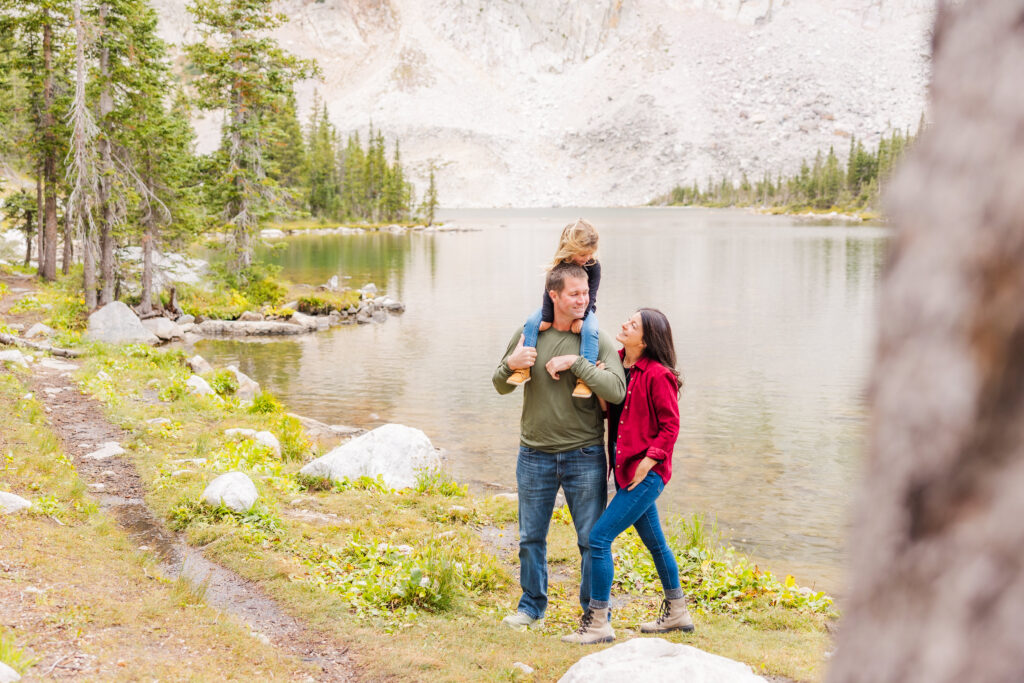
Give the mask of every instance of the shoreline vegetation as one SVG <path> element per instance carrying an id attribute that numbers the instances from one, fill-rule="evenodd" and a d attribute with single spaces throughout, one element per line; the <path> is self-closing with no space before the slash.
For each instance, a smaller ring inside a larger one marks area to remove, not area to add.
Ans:
<path id="1" fill-rule="evenodd" d="M 881 139 L 877 147 L 869 149 L 859 140 L 851 136 L 845 165 L 840 160 L 833 146 L 825 154 L 820 149 L 812 160 L 804 159 L 798 173 L 785 177 L 778 173 L 774 178 L 767 170 L 759 180 L 752 181 L 744 171 L 736 183 L 732 177 L 724 176 L 717 180 L 709 176 L 702 189 L 696 180 L 676 185 L 667 193 L 652 200 L 649 206 L 685 206 L 715 208 L 748 208 L 774 215 L 780 214 L 867 222 L 885 220 L 880 211 L 880 196 L 894 169 L 923 130 L 924 122 L 923 116 L 917 132 L 895 130 Z"/>
<path id="2" fill-rule="evenodd" d="M 81 394 L 98 400 L 109 420 L 130 435 L 122 446 L 145 486 L 144 500 L 159 520 L 208 557 L 256 584 L 289 613 L 324 638 L 350 646 L 358 669 L 369 676 L 401 680 L 557 680 L 577 659 L 597 650 L 561 643 L 557 637 L 573 628 L 578 618 L 579 561 L 567 508 L 555 510 L 549 542 L 551 604 L 544 629 L 519 634 L 499 625 L 501 617 L 513 610 L 518 596 L 515 496 L 472 491 L 441 472 L 423 473 L 413 489 L 391 490 L 378 478 L 330 482 L 302 477 L 297 470 L 330 444 L 318 444 L 268 391 L 249 402 L 238 400 L 232 382 L 219 382 L 214 396 L 193 396 L 184 387 L 190 375 L 184 350 L 80 343 L 84 312 L 79 295 L 58 285 L 17 278 L 18 288 L 32 287 L 32 293 L 11 293 L 11 269 L 0 266 L 0 324 L 45 322 L 56 330 L 55 338 L 83 352 L 73 380 Z M 151 620 L 170 619 L 186 643 L 202 642 L 212 620 L 216 624 L 223 660 L 200 659 L 207 673 L 232 670 L 243 653 L 267 648 L 232 618 L 211 617 L 200 587 L 158 578 L 150 553 L 131 544 L 121 527 L 99 505 L 49 427 L 51 394 L 31 390 L 36 355 L 27 369 L 8 362 L 0 376 L 0 456 L 5 457 L 2 489 L 31 500 L 29 511 L 5 517 L 1 533 L 18 575 L 0 571 L 0 594 L 23 584 L 45 584 L 62 599 L 36 603 L 43 620 L 64 619 L 77 634 L 77 647 L 100 663 L 122 656 L 125 674 L 147 664 L 144 645 L 122 651 L 114 634 L 97 644 L 88 636 L 115 620 L 126 643 Z M 678 560 L 698 628 L 694 634 L 672 633 L 665 638 L 748 663 L 756 673 L 803 681 L 822 680 L 837 614 L 831 597 L 799 586 L 793 577 L 775 577 L 732 548 L 722 547 L 713 523 L 698 515 L 667 520 L 667 533 Z M 629 533 L 616 543 L 615 625 L 619 642 L 637 636 L 638 624 L 653 615 L 660 601 L 656 572 L 639 539 Z M 56 554 L 52 568 L 35 538 L 54 543 L 90 543 L 101 552 L 87 553 L 87 576 L 133 574 L 155 580 L 162 589 L 148 598 L 143 618 L 109 616 L 116 597 L 72 581 L 75 551 Z M 243 471 L 255 481 L 260 499 L 246 514 L 202 505 L 199 494 L 212 478 L 231 469 Z M 0 647 L 23 672 L 38 662 L 54 662 L 43 631 L 29 627 L 2 631 Z M 280 441 L 281 455 L 253 440 L 237 440 L 225 431 L 234 427 L 270 431 Z M 303 664 L 282 654 L 265 658 L 264 678 L 288 678 Z M 515 663 L 526 663 L 535 673 L 525 674 Z M 27 296 L 41 305 L 21 306 Z"/>

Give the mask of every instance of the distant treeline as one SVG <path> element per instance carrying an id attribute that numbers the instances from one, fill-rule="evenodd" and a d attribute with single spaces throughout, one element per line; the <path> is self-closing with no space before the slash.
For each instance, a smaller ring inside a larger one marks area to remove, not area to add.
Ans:
<path id="1" fill-rule="evenodd" d="M 760 206 L 768 208 L 782 208 L 788 211 L 817 210 L 833 210 L 847 212 L 871 212 L 877 210 L 881 188 L 888 179 L 893 169 L 917 135 L 895 129 L 888 137 L 884 137 L 874 149 L 867 148 L 861 141 L 852 136 L 845 166 L 831 146 L 825 155 L 819 150 L 813 161 L 804 160 L 798 173 L 787 178 L 779 174 L 773 179 L 769 171 L 760 179 L 752 182 L 744 172 L 737 185 L 730 177 L 723 177 L 717 181 L 709 177 L 704 188 L 700 188 L 695 180 L 691 185 L 677 185 L 666 195 L 655 199 L 652 204 L 721 207 Z"/>
<path id="2" fill-rule="evenodd" d="M 370 125 L 367 148 L 363 147 L 358 133 L 349 135 L 344 146 L 338 133 L 329 120 L 327 105 L 317 98 L 304 131 L 304 140 L 288 145 L 288 149 L 300 151 L 294 161 L 292 184 L 304 191 L 304 207 L 314 216 L 344 220 L 409 221 L 416 211 L 414 188 L 407 180 L 401 162 L 399 140 L 395 140 L 391 163 L 387 161 L 384 134 Z M 437 205 L 437 196 L 433 170 L 431 169 L 429 183 L 421 209 L 430 223 Z"/>

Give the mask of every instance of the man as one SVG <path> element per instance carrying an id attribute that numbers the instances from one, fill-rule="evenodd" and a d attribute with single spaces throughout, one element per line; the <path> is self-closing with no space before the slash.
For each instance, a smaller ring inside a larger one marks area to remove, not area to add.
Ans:
<path id="1" fill-rule="evenodd" d="M 585 614 L 590 600 L 590 568 L 589 533 L 607 504 L 607 464 L 604 445 L 604 423 L 597 397 L 618 404 L 626 394 L 623 368 L 610 336 L 601 331 L 599 338 L 599 369 L 578 354 L 580 337 L 570 331 L 573 321 L 583 317 L 590 299 L 586 272 L 576 264 L 562 263 L 549 272 L 545 287 L 555 307 L 552 327 L 540 334 L 536 348 L 525 347 L 521 329 L 515 332 L 491 381 L 500 394 L 509 394 L 516 388 L 506 381 L 515 370 L 541 364 L 548 372 L 534 372 L 524 387 L 520 445 L 516 473 L 519 499 L 520 581 L 523 592 L 515 614 L 505 618 L 502 623 L 520 630 L 537 624 L 544 616 L 547 605 L 547 572 L 546 539 L 558 489 L 562 487 L 575 527 L 582 564 L 582 578 L 579 597 Z M 582 399 L 571 396 L 577 379 L 581 379 L 593 390 L 593 397 Z"/>

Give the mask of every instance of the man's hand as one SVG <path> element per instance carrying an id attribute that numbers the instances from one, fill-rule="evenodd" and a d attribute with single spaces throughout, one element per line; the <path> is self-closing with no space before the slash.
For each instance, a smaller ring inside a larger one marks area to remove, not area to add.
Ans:
<path id="1" fill-rule="evenodd" d="M 646 478 L 652 468 L 659 462 L 646 456 L 640 461 L 633 478 L 630 484 L 628 485 L 627 490 L 631 491 Z"/>
<path id="2" fill-rule="evenodd" d="M 520 339 L 512 353 L 507 357 L 507 362 L 510 369 L 515 370 L 530 368 L 535 364 L 537 353 L 536 348 L 524 346 L 525 340 L 525 335 L 521 335 Z"/>
<path id="3" fill-rule="evenodd" d="M 571 324 L 570 329 L 572 333 L 577 334 L 581 332 L 583 324 L 583 319 L 575 319 Z"/>
<path id="4" fill-rule="evenodd" d="M 579 357 L 578 355 L 563 355 L 551 358 L 546 364 L 545 367 L 551 377 L 557 381 L 560 377 L 559 373 L 563 371 L 568 370 Z"/>

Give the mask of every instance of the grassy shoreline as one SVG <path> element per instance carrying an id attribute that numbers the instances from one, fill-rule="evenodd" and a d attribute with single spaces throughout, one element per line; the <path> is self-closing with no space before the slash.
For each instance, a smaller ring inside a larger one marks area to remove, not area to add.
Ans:
<path id="1" fill-rule="evenodd" d="M 100 400 L 110 420 L 132 435 L 125 447 L 147 487 L 146 502 L 163 521 L 210 557 L 257 583 L 295 617 L 351 646 L 361 667 L 371 676 L 400 680 L 557 680 L 574 661 L 597 649 L 566 645 L 557 638 L 572 629 L 577 619 L 578 554 L 567 509 L 555 510 L 549 542 L 551 604 L 544 629 L 525 633 L 510 632 L 499 624 L 517 600 L 514 503 L 498 498 L 472 495 L 442 474 L 423 477 L 415 490 L 393 491 L 374 480 L 327 484 L 298 477 L 297 470 L 317 452 L 279 403 L 266 394 L 250 406 L 237 401 L 226 383 L 221 397 L 194 397 L 183 388 L 189 374 L 181 351 L 91 345 L 76 380 L 83 391 Z M 668 520 L 668 534 L 679 559 L 698 628 L 694 634 L 671 633 L 666 638 L 749 663 L 757 673 L 811 681 L 821 680 L 835 614 L 829 597 L 799 588 L 791 577 L 776 579 L 733 550 L 719 547 L 708 526 L 697 520 Z M 651 617 L 660 599 L 654 566 L 635 537 L 627 535 L 616 543 L 615 625 L 620 642 L 635 635 L 639 623 Z M 244 470 L 256 483 L 262 498 L 251 513 L 239 516 L 196 504 L 204 485 L 218 473 L 232 469 Z M 270 430 L 281 440 L 285 455 L 280 459 L 251 441 L 235 441 L 223 433 L 234 426 Z M 536 671 L 529 677 L 511 666 L 523 661 Z"/>

